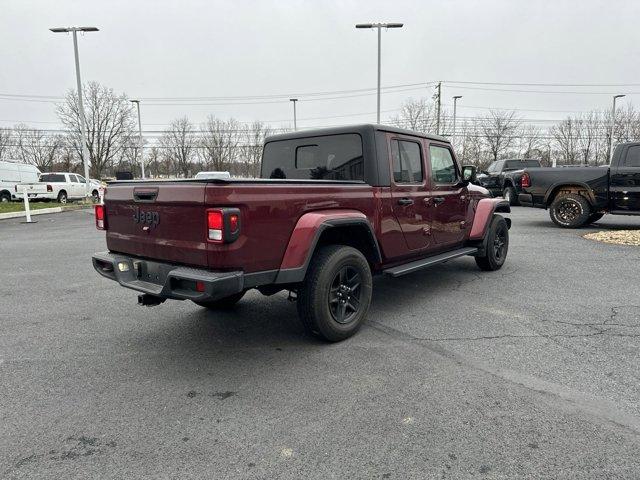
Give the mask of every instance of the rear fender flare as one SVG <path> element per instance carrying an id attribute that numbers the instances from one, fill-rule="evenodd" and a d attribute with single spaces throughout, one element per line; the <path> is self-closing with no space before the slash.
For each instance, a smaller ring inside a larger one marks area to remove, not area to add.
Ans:
<path id="1" fill-rule="evenodd" d="M 595 205 L 595 198 L 592 189 L 586 183 L 580 182 L 568 182 L 559 182 L 552 185 L 547 191 L 544 198 L 544 204 L 549 206 L 555 197 L 558 191 L 565 187 L 580 187 L 587 191 L 587 195 L 586 197 L 591 205 Z"/>
<path id="2" fill-rule="evenodd" d="M 373 245 L 373 263 L 381 262 L 382 258 L 377 240 L 373 228 L 365 214 L 356 210 L 324 210 L 304 214 L 298 221 L 291 235 L 281 263 L 275 283 L 297 283 L 303 280 L 317 245 L 323 233 L 329 229 L 351 226 L 359 226 L 366 230 L 368 237 L 367 241 Z"/>
<path id="3" fill-rule="evenodd" d="M 505 200 L 501 198 L 484 198 L 479 201 L 476 208 L 472 226 L 469 238 L 471 241 L 484 239 L 485 236 L 494 214 L 498 212 L 510 213 L 511 209 L 509 203 Z M 510 222 L 508 222 L 508 226 L 510 227 Z"/>

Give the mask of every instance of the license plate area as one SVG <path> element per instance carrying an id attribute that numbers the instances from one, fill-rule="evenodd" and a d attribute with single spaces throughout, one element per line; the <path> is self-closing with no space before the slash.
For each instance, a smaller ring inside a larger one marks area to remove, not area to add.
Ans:
<path id="1" fill-rule="evenodd" d="M 135 261 L 133 262 L 137 277 L 139 280 L 159 285 L 163 285 L 166 278 L 166 273 L 162 265 L 141 261 Z"/>

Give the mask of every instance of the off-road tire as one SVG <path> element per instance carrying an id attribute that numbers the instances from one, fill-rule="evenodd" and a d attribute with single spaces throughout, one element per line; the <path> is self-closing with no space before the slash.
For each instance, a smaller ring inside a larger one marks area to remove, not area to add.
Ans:
<path id="1" fill-rule="evenodd" d="M 516 191 L 514 187 L 510 186 L 506 186 L 503 191 L 503 198 L 507 200 L 511 206 L 515 206 L 519 205 L 519 204 Z"/>
<path id="2" fill-rule="evenodd" d="M 505 262 L 508 253 L 509 239 L 509 229 L 506 221 L 501 215 L 494 215 L 489 226 L 487 233 L 486 249 L 484 256 L 475 256 L 476 263 L 481 270 L 488 271 L 492 271 L 499 270 Z"/>
<path id="3" fill-rule="evenodd" d="M 564 228 L 578 228 L 589 223 L 589 219 L 592 214 L 592 210 L 589 201 L 584 197 L 578 194 L 567 194 L 556 197 L 551 204 L 549 208 L 549 214 L 552 221 L 557 225 Z"/>
<path id="4" fill-rule="evenodd" d="M 246 292 L 244 291 L 216 300 L 212 301 L 192 301 L 196 304 L 202 307 L 207 308 L 213 310 L 223 310 L 232 308 L 242 299 Z"/>
<path id="5" fill-rule="evenodd" d="M 591 214 L 587 222 L 587 224 L 591 224 L 598 221 L 599 220 L 604 216 L 604 213 L 594 213 L 592 214 Z"/>
<path id="6" fill-rule="evenodd" d="M 372 276 L 370 266 L 363 254 L 357 249 L 342 245 L 330 245 L 319 248 L 313 256 L 297 296 L 297 305 L 299 317 L 306 331 L 329 342 L 341 341 L 355 334 L 364 322 L 370 305 L 372 290 Z"/>
<path id="7" fill-rule="evenodd" d="M 57 202 L 63 204 L 69 203 L 68 202 L 68 197 L 66 191 L 62 190 L 63 191 L 60 191 L 57 197 Z"/>

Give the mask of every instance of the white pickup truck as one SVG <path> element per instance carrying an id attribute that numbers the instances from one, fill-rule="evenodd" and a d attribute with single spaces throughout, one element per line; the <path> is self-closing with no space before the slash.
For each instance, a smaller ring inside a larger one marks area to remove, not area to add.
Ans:
<path id="1" fill-rule="evenodd" d="M 39 182 L 35 183 L 23 183 L 15 185 L 16 197 L 22 199 L 25 187 L 29 200 L 55 200 L 63 204 L 71 200 L 77 200 L 86 198 L 86 189 L 85 180 L 83 176 L 77 174 L 64 172 L 58 172 L 56 173 L 47 173 L 41 174 Z M 92 195 L 97 198 L 99 186 L 90 182 Z"/>

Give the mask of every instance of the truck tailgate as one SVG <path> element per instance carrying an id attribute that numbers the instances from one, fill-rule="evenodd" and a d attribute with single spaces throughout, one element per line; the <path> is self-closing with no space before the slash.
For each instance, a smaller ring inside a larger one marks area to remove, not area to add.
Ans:
<path id="1" fill-rule="evenodd" d="M 114 184 L 108 186 L 105 201 L 108 228 L 106 237 L 109 250 L 117 252 L 176 263 L 203 267 L 207 267 L 206 217 L 204 203 L 206 183 L 189 183 L 151 182 L 143 185 L 137 184 Z"/>

